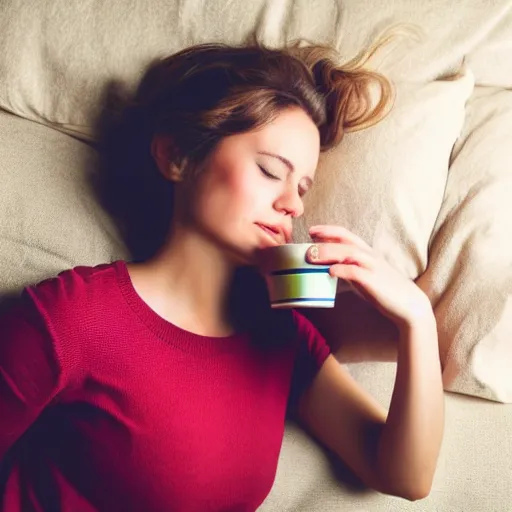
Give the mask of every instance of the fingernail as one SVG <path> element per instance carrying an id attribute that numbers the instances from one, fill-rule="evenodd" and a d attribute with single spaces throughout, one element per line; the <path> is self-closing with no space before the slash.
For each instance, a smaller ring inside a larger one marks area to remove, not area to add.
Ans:
<path id="1" fill-rule="evenodd" d="M 312 261 L 318 260 L 319 258 L 319 247 L 316 245 L 312 245 L 308 250 L 308 258 Z"/>

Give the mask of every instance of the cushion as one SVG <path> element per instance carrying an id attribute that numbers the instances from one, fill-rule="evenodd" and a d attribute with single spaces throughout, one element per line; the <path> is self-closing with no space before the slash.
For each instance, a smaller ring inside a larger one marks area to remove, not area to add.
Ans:
<path id="1" fill-rule="evenodd" d="M 0 111 L 0 181 L 2 185 L 0 192 L 0 294 L 17 293 L 21 288 L 76 265 L 92 265 L 114 260 L 127 254 L 112 222 L 99 205 L 92 190 L 91 179 L 97 166 L 97 152 L 86 144 L 42 125 Z"/>
<path id="2" fill-rule="evenodd" d="M 422 81 L 435 79 L 458 67 L 466 54 L 482 46 L 485 58 L 474 58 L 475 71 L 483 81 L 495 44 L 486 45 L 486 37 L 494 27 L 505 21 L 509 0 L 496 1 L 476 0 L 462 4 L 444 0 L 416 3 L 404 0 L 381 4 L 376 10 L 374 0 L 299 0 L 291 2 L 244 1 L 155 0 L 140 2 L 125 0 L 94 0 L 78 3 L 64 0 L 3 0 L 0 17 L 0 107 L 24 117 L 52 124 L 57 128 L 85 137 L 93 137 L 93 129 L 109 88 L 117 81 L 130 90 L 136 84 L 143 68 L 155 57 L 169 54 L 193 43 L 217 41 L 240 43 L 254 32 L 265 43 L 280 45 L 286 41 L 302 37 L 336 46 L 344 58 L 349 58 L 366 46 L 383 28 L 397 22 L 413 23 L 421 27 L 424 37 L 417 42 L 410 38 L 400 39 L 376 58 L 375 63 L 395 81 Z M 500 48 L 506 48 L 506 37 L 499 36 Z M 457 19 L 457 24 L 445 24 L 446 19 Z"/>
<path id="3" fill-rule="evenodd" d="M 512 88 L 512 60 L 510 56 L 512 36 L 512 4 L 509 2 L 498 2 L 496 5 L 500 4 L 501 12 L 490 24 L 482 23 L 481 26 L 487 25 L 488 32 L 484 38 L 482 39 L 468 51 L 465 57 L 466 64 L 474 71 L 477 84 L 483 86 L 498 86 L 508 88 Z"/>
<path id="4" fill-rule="evenodd" d="M 395 266 L 412 279 L 426 270 L 428 258 L 428 244 L 443 198 L 452 148 L 460 133 L 464 121 L 465 103 L 474 88 L 472 74 L 468 71 L 456 80 L 425 83 L 400 83 L 396 85 L 396 98 L 393 110 L 383 121 L 369 129 L 349 134 L 333 149 L 321 155 L 314 186 L 305 198 L 305 215 L 295 224 L 295 238 L 299 241 L 308 241 L 308 226 L 325 223 L 342 225 L 355 232 L 381 253 Z"/>
<path id="5" fill-rule="evenodd" d="M 472 74 L 468 72 L 453 81 L 436 81 L 429 83 L 396 83 L 396 100 L 393 110 L 381 123 L 364 131 L 347 134 L 338 146 L 321 156 L 314 186 L 305 198 L 305 215 L 296 222 L 295 237 L 297 241 L 308 241 L 308 227 L 320 223 L 343 225 L 360 236 L 406 276 L 415 279 L 426 271 L 429 259 L 429 242 L 443 200 L 451 151 L 461 131 L 465 114 L 465 103 L 473 88 Z M 344 293 L 349 288 L 340 281 L 334 310 L 304 310 L 326 336 L 340 361 L 367 360 L 393 360 L 395 356 L 395 343 L 396 333 L 392 323 L 352 292 Z"/>
<path id="6" fill-rule="evenodd" d="M 476 395 L 505 402 L 512 402 L 512 373 L 510 369 L 512 358 L 512 147 L 512 91 L 496 88 L 478 87 L 467 106 L 467 121 L 462 135 L 455 149 L 444 198 L 431 243 L 431 257 L 428 269 L 418 280 L 419 285 L 428 293 L 435 307 L 443 362 L 444 384 L 447 389 Z"/>

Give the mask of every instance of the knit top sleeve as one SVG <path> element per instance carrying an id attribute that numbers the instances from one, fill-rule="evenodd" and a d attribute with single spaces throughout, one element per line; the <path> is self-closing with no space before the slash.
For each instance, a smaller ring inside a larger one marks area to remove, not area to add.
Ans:
<path id="1" fill-rule="evenodd" d="M 309 387 L 317 373 L 331 352 L 329 347 L 325 339 L 307 318 L 294 310 L 294 316 L 298 339 L 298 349 L 296 357 L 292 379 L 290 398 L 290 406 L 293 411 L 302 393 Z"/>

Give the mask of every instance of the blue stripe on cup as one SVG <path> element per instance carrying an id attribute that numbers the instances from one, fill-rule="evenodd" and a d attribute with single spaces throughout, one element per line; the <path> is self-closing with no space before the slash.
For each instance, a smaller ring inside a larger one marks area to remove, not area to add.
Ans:
<path id="1" fill-rule="evenodd" d="M 310 267 L 306 268 L 301 268 L 291 269 L 279 270 L 271 272 L 270 275 L 275 276 L 287 275 L 308 274 L 322 274 L 329 273 L 329 267 L 325 267 L 313 268 Z"/>

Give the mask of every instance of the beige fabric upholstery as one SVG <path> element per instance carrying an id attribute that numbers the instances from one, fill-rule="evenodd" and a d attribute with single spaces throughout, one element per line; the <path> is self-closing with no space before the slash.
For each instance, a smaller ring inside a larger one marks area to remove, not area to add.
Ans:
<path id="1" fill-rule="evenodd" d="M 90 134 L 108 88 L 114 80 L 133 88 L 145 64 L 154 58 L 171 53 L 193 43 L 217 41 L 239 43 L 253 32 L 266 43 L 280 45 L 289 40 L 301 37 L 336 46 L 346 59 L 364 48 L 376 34 L 394 22 L 418 24 L 425 36 L 419 43 L 409 38 L 399 40 L 376 59 L 375 64 L 397 81 L 421 81 L 435 79 L 458 68 L 466 55 L 478 80 L 487 84 L 499 81 L 496 85 L 512 85 L 512 65 L 508 59 L 512 0 L 455 2 L 448 0 L 432 0 L 423 3 L 406 0 L 377 4 L 372 0 L 253 0 L 249 2 L 242 0 L 185 0 L 181 1 L 157 0 L 138 2 L 127 0 L 95 0 L 71 4 L 66 0 L 3 0 L 0 12 L 0 77 L 0 107 L 27 118 L 56 124 L 59 128 Z"/>
<path id="2" fill-rule="evenodd" d="M 467 119 L 463 133 L 455 148 L 444 200 L 431 243 L 431 261 L 428 269 L 418 282 L 428 293 L 435 307 L 444 365 L 445 388 L 512 403 L 512 143 L 512 91 L 498 88 L 478 87 L 467 106 Z"/>
<path id="3" fill-rule="evenodd" d="M 447 128 L 447 117 L 456 105 L 452 102 L 450 107 L 428 108 L 421 121 L 400 133 L 389 152 L 372 137 L 373 132 L 395 133 L 395 126 L 404 126 L 399 109 L 387 120 L 373 129 L 349 137 L 330 155 L 326 155 L 319 168 L 319 186 L 308 199 L 308 211 L 301 223 L 309 225 L 324 221 L 345 225 L 361 235 L 405 273 L 415 278 L 431 299 L 437 319 L 445 389 L 505 402 L 512 402 L 512 305 L 512 174 L 509 169 L 512 155 L 512 92 L 501 88 L 477 87 L 468 104 L 464 130 L 455 147 L 440 210 L 436 204 L 434 189 L 437 166 L 433 165 L 434 152 L 443 150 L 441 141 L 434 143 L 435 123 Z M 394 360 L 394 329 L 387 320 L 352 294 L 338 296 L 335 310 L 312 312 L 311 317 L 329 339 L 340 361 L 369 359 L 378 360 Z M 367 234 L 378 231 L 379 212 L 384 223 L 389 216 L 394 221 L 383 231 L 388 237 L 380 240 Z M 436 228 L 421 229 L 417 221 L 433 213 Z M 412 153 L 415 167 L 403 165 L 403 175 L 399 177 L 401 165 Z M 415 115 L 415 106 L 411 106 L 402 114 L 412 121 Z M 384 173 L 388 156 L 393 161 L 391 177 Z M 360 148 L 346 144 L 353 139 L 363 141 Z M 428 129 L 427 141 L 414 131 Z M 392 183 L 392 193 L 386 196 L 386 185 Z M 424 151 L 413 144 L 428 144 Z M 426 255 L 422 265 L 421 250 Z M 409 269 L 405 263 L 418 265 Z M 344 199 L 347 194 L 352 199 L 348 202 Z M 426 106 L 426 100 L 417 104 Z"/>
<path id="4" fill-rule="evenodd" d="M 469 72 L 457 80 L 422 83 L 396 83 L 396 97 L 393 109 L 387 118 L 372 128 L 359 132 L 347 134 L 337 147 L 321 155 L 314 186 L 305 198 L 305 215 L 298 220 L 294 228 L 294 235 L 297 241 L 309 241 L 308 227 L 326 222 L 344 226 L 357 233 L 407 276 L 417 278 L 427 267 L 429 241 L 443 198 L 452 148 L 461 131 L 465 113 L 465 103 L 473 89 L 473 75 Z"/>
<path id="5" fill-rule="evenodd" d="M 512 508 L 512 475 L 511 471 L 512 445 L 510 433 L 512 429 L 512 406 L 495 403 L 472 397 L 449 393 L 446 397 L 446 420 L 445 435 L 432 491 L 428 498 L 414 502 L 384 495 L 360 487 L 345 469 L 324 454 L 321 448 L 298 427 L 293 424 L 288 425 L 286 432 L 275 484 L 271 493 L 258 512 L 294 512 L 298 511 L 323 512 L 510 512 Z M 393 363 L 363 363 L 349 365 L 352 375 L 386 406 L 389 402 L 395 368 Z"/>
<path id="6" fill-rule="evenodd" d="M 97 152 L 85 144 L 45 126 L 24 120 L 10 114 L 0 112 L 0 249 L 0 294 L 19 292 L 21 287 L 54 275 L 58 272 L 77 265 L 91 265 L 113 260 L 125 254 L 123 247 L 110 220 L 100 209 L 91 189 L 90 179 L 97 166 Z"/>

